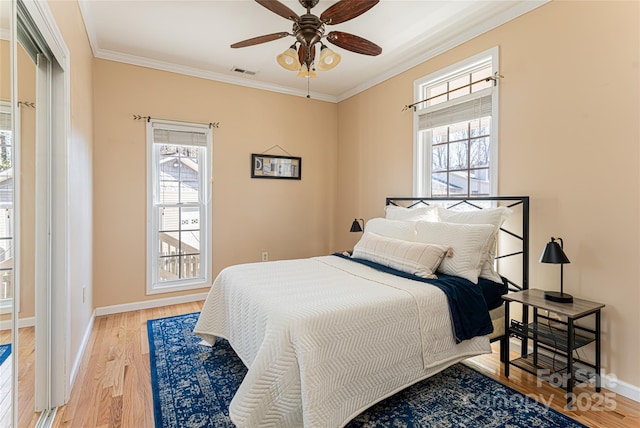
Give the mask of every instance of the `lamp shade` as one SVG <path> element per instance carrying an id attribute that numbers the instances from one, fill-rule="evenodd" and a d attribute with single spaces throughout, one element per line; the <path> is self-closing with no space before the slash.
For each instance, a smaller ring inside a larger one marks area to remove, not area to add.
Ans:
<path id="1" fill-rule="evenodd" d="M 277 56 L 277 60 L 278 64 L 287 70 L 292 71 L 297 71 L 300 69 L 301 65 L 298 59 L 298 54 L 295 49 L 295 45 L 292 46 Z"/>
<path id="2" fill-rule="evenodd" d="M 317 78 L 318 76 L 314 68 L 313 67 L 310 71 L 309 69 L 307 65 L 308 64 L 302 64 L 302 65 L 299 72 L 298 71 L 297 77 Z"/>
<path id="3" fill-rule="evenodd" d="M 363 230 L 358 219 L 354 219 L 350 229 L 350 232 L 362 232 Z M 362 219 L 360 219 L 363 223 L 364 225 L 364 220 Z"/>
<path id="4" fill-rule="evenodd" d="M 318 70 L 323 71 L 327 71 L 332 69 L 338 65 L 341 60 L 341 56 L 326 46 L 322 45 L 319 59 L 318 64 Z"/>
<path id="5" fill-rule="evenodd" d="M 547 243 L 541 256 L 539 261 L 542 263 L 559 264 L 566 264 L 570 263 L 570 261 L 564 252 L 562 246 L 552 237 L 550 242 Z"/>

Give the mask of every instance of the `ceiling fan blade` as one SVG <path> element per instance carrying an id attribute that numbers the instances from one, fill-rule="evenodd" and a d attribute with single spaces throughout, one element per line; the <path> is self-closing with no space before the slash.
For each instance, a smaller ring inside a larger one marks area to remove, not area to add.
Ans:
<path id="1" fill-rule="evenodd" d="M 341 0 L 327 9 L 321 14 L 320 19 L 328 25 L 335 25 L 352 19 L 362 14 L 370 9 L 377 4 L 380 0 Z"/>
<path id="2" fill-rule="evenodd" d="M 276 0 L 254 0 L 259 4 L 273 12 L 283 17 L 292 21 L 299 21 L 299 16 L 293 11 L 290 8 Z"/>
<path id="3" fill-rule="evenodd" d="M 230 46 L 232 48 L 239 48 L 246 47 L 263 43 L 279 39 L 291 35 L 286 32 L 278 32 L 280 33 L 275 33 L 256 37 L 235 43 Z"/>
<path id="4" fill-rule="evenodd" d="M 338 31 L 332 31 L 326 36 L 326 40 L 344 49 L 357 53 L 365 55 L 376 56 L 382 52 L 382 48 L 371 41 L 355 35 Z"/>

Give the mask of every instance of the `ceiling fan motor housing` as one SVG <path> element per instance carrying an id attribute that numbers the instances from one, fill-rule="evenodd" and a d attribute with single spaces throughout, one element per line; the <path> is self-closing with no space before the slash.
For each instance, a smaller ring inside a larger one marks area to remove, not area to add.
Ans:
<path id="1" fill-rule="evenodd" d="M 324 25 L 317 16 L 310 14 L 305 14 L 300 16 L 299 21 L 293 24 L 293 34 L 304 49 L 301 50 L 302 56 L 300 62 L 306 64 L 309 70 L 314 60 L 315 50 L 314 45 L 320 41 L 324 34 Z"/>
<path id="2" fill-rule="evenodd" d="M 301 16 L 299 21 L 293 25 L 293 33 L 297 40 L 305 46 L 308 47 L 320 41 L 324 34 L 324 25 L 317 16 L 310 14 L 305 14 Z"/>
<path id="3" fill-rule="evenodd" d="M 318 4 L 319 0 L 299 0 L 300 4 L 305 8 L 310 9 L 317 5 L 317 2 Z"/>

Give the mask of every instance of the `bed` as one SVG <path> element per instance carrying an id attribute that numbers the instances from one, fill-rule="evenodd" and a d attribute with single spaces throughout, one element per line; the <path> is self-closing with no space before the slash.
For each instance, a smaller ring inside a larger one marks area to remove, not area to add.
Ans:
<path id="1" fill-rule="evenodd" d="M 224 269 L 215 280 L 193 332 L 212 345 L 219 338 L 226 338 L 249 370 L 231 402 L 229 410 L 231 420 L 239 427 L 340 427 L 373 404 L 468 357 L 491 352 L 490 341 L 505 341 L 500 293 L 528 288 L 528 197 L 495 197 L 466 199 L 448 198 L 388 198 L 384 218 L 368 221 L 363 235 L 351 254 L 338 254 L 311 258 L 239 265 Z M 485 269 L 493 270 L 497 266 L 497 270 L 484 276 L 498 275 L 498 282 L 490 280 L 485 286 L 502 287 L 490 309 L 486 302 L 482 276 Z M 483 243 L 480 256 L 467 241 L 462 248 L 458 241 L 477 234 Z M 499 211 L 501 219 L 489 230 L 487 221 Z M 468 256 L 473 266 L 467 270 L 462 256 Z M 509 280 L 502 273 L 502 266 L 511 268 Z M 420 264 L 410 260 L 413 253 L 420 254 Z M 521 259 L 515 263 L 504 261 L 512 258 Z M 455 245 L 441 244 L 453 239 Z M 491 257 L 491 268 L 487 264 L 486 257 Z"/>

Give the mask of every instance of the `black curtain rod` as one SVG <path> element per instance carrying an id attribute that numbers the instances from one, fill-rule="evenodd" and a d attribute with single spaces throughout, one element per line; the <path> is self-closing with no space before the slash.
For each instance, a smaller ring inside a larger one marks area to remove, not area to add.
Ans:
<path id="1" fill-rule="evenodd" d="M 29 101 L 24 101 L 18 100 L 17 103 L 18 107 L 25 106 L 25 107 L 34 108 L 36 107 L 35 102 Z M 12 101 L 13 100 L 5 99 L 0 99 L 0 101 L 5 102 L 10 104 Z"/>
<path id="2" fill-rule="evenodd" d="M 464 88 L 469 87 L 475 84 L 483 82 L 487 82 L 491 80 L 494 82 L 494 86 L 496 86 L 498 80 L 505 77 L 496 72 L 491 76 L 486 78 L 480 79 L 470 83 L 453 89 L 443 93 L 422 100 L 408 105 L 405 105 L 402 111 L 405 111 L 412 108 L 415 113 L 417 104 L 423 103 L 442 96 L 449 92 L 452 92 Z"/>
<path id="3" fill-rule="evenodd" d="M 220 122 L 211 122 L 207 123 L 195 122 L 189 122 L 177 120 L 169 119 L 153 118 L 159 120 L 164 120 L 173 122 L 192 123 L 204 125 L 208 125 L 210 129 L 211 128 L 219 128 Z M 151 116 L 145 116 L 137 115 L 133 114 L 133 120 L 146 120 L 146 122 L 150 122 L 152 118 Z"/>

